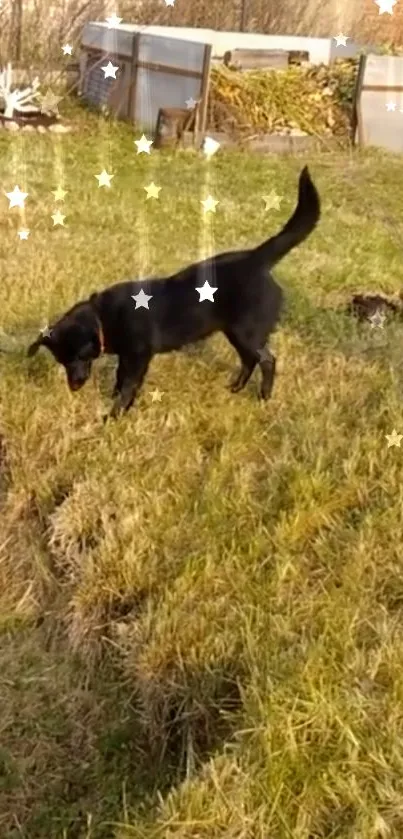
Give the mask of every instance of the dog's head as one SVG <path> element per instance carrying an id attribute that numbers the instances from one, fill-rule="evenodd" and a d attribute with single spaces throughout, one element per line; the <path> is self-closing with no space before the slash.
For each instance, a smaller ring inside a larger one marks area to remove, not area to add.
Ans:
<path id="1" fill-rule="evenodd" d="M 28 350 L 28 357 L 33 357 L 41 346 L 46 347 L 52 354 L 57 362 L 63 365 L 66 371 L 67 380 L 70 390 L 77 391 L 84 385 L 90 376 L 93 362 L 101 353 L 103 349 L 102 330 L 93 310 L 89 304 L 78 304 L 51 327 L 43 332 L 30 346 Z"/>

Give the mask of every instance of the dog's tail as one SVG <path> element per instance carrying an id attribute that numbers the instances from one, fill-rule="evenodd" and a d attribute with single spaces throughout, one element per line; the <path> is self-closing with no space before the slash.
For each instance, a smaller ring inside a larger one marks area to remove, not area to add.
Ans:
<path id="1" fill-rule="evenodd" d="M 285 256 L 288 252 L 306 239 L 315 227 L 320 217 L 320 201 L 318 192 L 310 176 L 308 168 L 306 165 L 301 171 L 299 179 L 298 202 L 293 214 L 279 234 L 267 240 L 248 254 L 248 263 L 252 262 L 257 265 L 270 269 Z"/>

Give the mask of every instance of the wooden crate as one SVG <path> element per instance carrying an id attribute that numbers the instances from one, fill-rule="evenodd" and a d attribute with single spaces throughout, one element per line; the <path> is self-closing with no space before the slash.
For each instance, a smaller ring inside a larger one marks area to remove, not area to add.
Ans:
<path id="1" fill-rule="evenodd" d="M 300 64 L 309 61 L 309 53 L 305 51 L 289 50 L 263 50 L 241 49 L 236 49 L 231 51 L 227 51 L 224 55 L 223 61 L 226 66 L 233 66 L 240 70 L 263 69 L 270 69 L 281 70 L 286 69 L 291 64 Z"/>
<path id="2" fill-rule="evenodd" d="M 185 145 L 185 136 L 188 132 L 192 132 L 193 140 L 193 145 L 195 145 L 198 126 L 198 111 L 197 107 L 191 110 L 179 108 L 162 108 L 159 110 L 155 134 L 154 145 L 155 149 L 166 147 L 176 147 L 180 144 Z"/>

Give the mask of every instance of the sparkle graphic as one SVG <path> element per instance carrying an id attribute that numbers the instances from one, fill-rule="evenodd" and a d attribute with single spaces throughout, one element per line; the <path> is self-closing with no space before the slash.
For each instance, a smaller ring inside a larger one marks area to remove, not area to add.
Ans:
<path id="1" fill-rule="evenodd" d="M 150 395 L 152 399 L 152 402 L 157 402 L 155 401 L 161 402 L 162 397 L 164 394 L 164 392 L 161 392 L 157 389 L 153 390 L 155 391 L 150 391 Z"/>
<path id="2" fill-rule="evenodd" d="M 67 193 L 61 186 L 58 186 L 56 190 L 52 192 L 56 202 L 59 201 L 64 201 L 64 199 Z"/>
<path id="3" fill-rule="evenodd" d="M 400 442 L 403 437 L 403 435 L 402 434 L 398 434 L 395 429 L 393 429 L 392 434 L 386 434 L 385 436 L 388 442 L 388 448 L 393 447 L 391 446 L 396 446 L 400 448 Z"/>
<path id="4" fill-rule="evenodd" d="M 150 148 L 153 143 L 153 141 L 151 140 L 147 140 L 147 139 L 144 134 L 143 134 L 140 140 L 134 141 L 134 142 L 137 147 L 137 154 L 144 152 L 145 153 L 150 154 Z"/>
<path id="5" fill-rule="evenodd" d="M 98 186 L 100 187 L 104 186 L 106 187 L 110 187 L 111 185 L 111 180 L 114 176 L 115 175 L 110 175 L 104 170 L 103 170 L 100 175 L 96 175 L 94 176 L 98 181 Z"/>
<path id="6" fill-rule="evenodd" d="M 18 231 L 18 235 L 21 241 L 23 240 L 27 240 L 29 235 L 29 233 L 30 231 L 26 229 L 21 229 L 23 230 Z"/>
<path id="7" fill-rule="evenodd" d="M 369 318 L 369 320 L 371 324 L 371 328 L 380 327 L 378 328 L 383 328 L 386 318 L 385 314 L 379 311 L 379 310 L 375 310 L 377 311 Z"/>
<path id="8" fill-rule="evenodd" d="M 42 112 L 51 113 L 58 113 L 58 105 L 61 100 L 61 97 L 57 97 L 49 88 L 45 95 L 41 97 L 40 106 Z"/>
<path id="9" fill-rule="evenodd" d="M 375 0 L 376 5 L 378 5 L 379 9 L 379 14 L 382 14 L 387 13 L 391 15 L 393 14 L 393 7 L 396 3 L 396 0 Z"/>
<path id="10" fill-rule="evenodd" d="M 336 47 L 343 46 L 347 46 L 346 42 L 350 36 L 346 36 L 340 33 L 339 35 L 333 37 L 336 42 Z"/>
<path id="11" fill-rule="evenodd" d="M 173 7 L 174 5 L 175 0 L 165 0 L 165 3 L 167 7 Z"/>
<path id="12" fill-rule="evenodd" d="M 262 196 L 262 198 L 265 203 L 265 211 L 272 209 L 280 210 L 280 204 L 283 199 L 277 195 L 277 193 L 273 190 L 270 194 L 266 196 Z"/>
<path id="13" fill-rule="evenodd" d="M 152 198 L 158 199 L 159 197 L 159 192 L 161 191 L 161 187 L 157 186 L 156 186 L 154 182 L 150 182 L 149 186 L 144 187 L 144 189 L 147 193 L 147 199 Z"/>
<path id="14" fill-rule="evenodd" d="M 45 325 L 45 327 L 41 328 L 40 331 L 43 337 L 45 337 L 49 338 L 51 335 L 51 331 L 48 326 L 49 325 Z"/>
<path id="15" fill-rule="evenodd" d="M 396 107 L 396 103 L 392 102 L 388 102 L 386 105 L 387 112 L 388 111 L 395 111 Z"/>
<path id="16" fill-rule="evenodd" d="M 142 288 L 137 295 L 132 295 L 132 299 L 134 300 L 136 304 L 135 308 L 137 309 L 143 307 L 149 309 L 148 301 L 153 297 L 150 295 L 146 295 Z"/>
<path id="17" fill-rule="evenodd" d="M 10 202 L 9 209 L 16 207 L 24 208 L 24 203 L 29 193 L 22 192 L 19 188 L 19 186 L 15 186 L 13 191 L 9 193 L 5 193 Z"/>
<path id="18" fill-rule="evenodd" d="M 199 202 L 203 205 L 204 213 L 211 212 L 215 212 L 215 209 L 219 202 L 213 199 L 211 195 L 209 195 L 206 199 Z"/>
<path id="19" fill-rule="evenodd" d="M 72 51 L 73 49 L 71 45 L 67 44 L 66 45 L 62 47 L 63 54 L 66 55 L 72 55 Z"/>
<path id="20" fill-rule="evenodd" d="M 51 216 L 53 222 L 53 226 L 60 225 L 64 226 L 64 219 L 67 217 L 64 215 L 58 210 L 56 213 Z"/>
<path id="21" fill-rule="evenodd" d="M 108 28 L 113 28 L 117 26 L 121 23 L 122 19 L 122 18 L 117 17 L 116 14 L 114 14 L 106 18 L 106 21 L 108 25 Z"/>
<path id="22" fill-rule="evenodd" d="M 185 101 L 186 107 L 189 110 L 193 110 L 196 106 L 198 104 L 199 100 L 195 100 L 191 97 Z"/>
<path id="23" fill-rule="evenodd" d="M 104 73 L 104 77 L 105 79 L 110 78 L 116 79 L 116 73 L 119 69 L 119 66 L 115 66 L 109 61 L 107 65 L 102 67 L 101 68 Z"/>
<path id="24" fill-rule="evenodd" d="M 202 287 L 197 287 L 195 290 L 200 294 L 199 301 L 200 302 L 207 300 L 214 303 L 214 294 L 218 289 L 210 286 L 208 281 L 206 281 Z"/>
<path id="25" fill-rule="evenodd" d="M 217 152 L 220 147 L 220 143 L 212 138 L 206 137 L 203 144 L 203 151 L 207 158 L 209 159 Z"/>

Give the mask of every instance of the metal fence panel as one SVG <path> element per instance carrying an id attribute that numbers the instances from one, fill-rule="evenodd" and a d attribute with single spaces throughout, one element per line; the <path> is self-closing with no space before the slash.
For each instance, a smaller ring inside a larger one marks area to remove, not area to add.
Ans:
<path id="1" fill-rule="evenodd" d="M 149 129 L 155 127 L 159 109 L 163 107 L 186 107 L 186 100 L 191 99 L 198 100 L 202 94 L 203 69 L 205 58 L 205 43 L 185 41 L 174 38 L 139 33 L 139 41 L 136 84 L 135 89 L 135 119 L 138 124 Z"/>
<path id="2" fill-rule="evenodd" d="M 358 120 L 358 137 L 360 145 L 367 146 L 377 146 L 395 152 L 403 152 L 403 57 L 389 56 L 383 56 L 371 54 L 362 58 L 362 66 L 360 70 L 360 82 L 358 87 L 356 104 Z M 395 107 L 386 108 L 389 103 Z"/>

